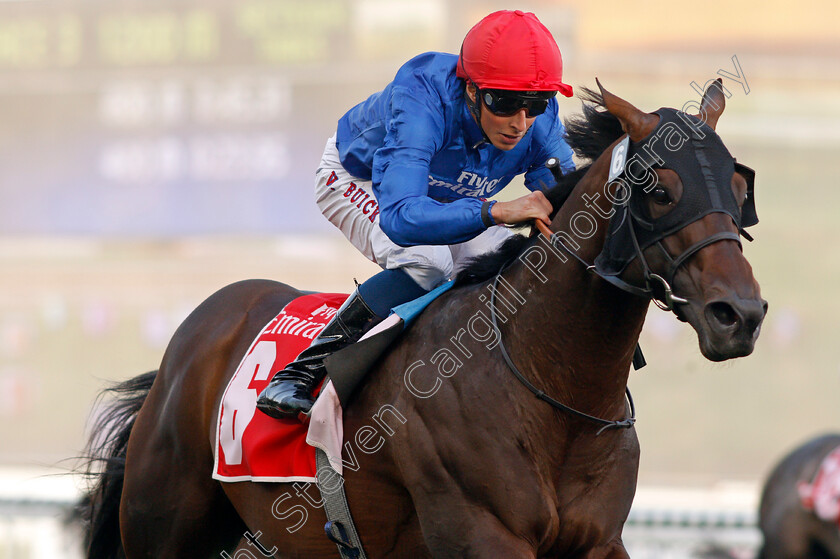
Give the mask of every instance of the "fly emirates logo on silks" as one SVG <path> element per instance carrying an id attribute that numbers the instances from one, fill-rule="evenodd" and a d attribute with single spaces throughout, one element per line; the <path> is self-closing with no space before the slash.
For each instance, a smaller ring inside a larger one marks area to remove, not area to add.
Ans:
<path id="1" fill-rule="evenodd" d="M 480 198 L 488 197 L 492 195 L 496 186 L 501 179 L 496 179 L 490 180 L 486 177 L 481 176 L 467 171 L 462 171 L 459 176 L 457 184 L 454 184 L 439 180 L 430 175 L 429 178 L 429 185 L 432 186 L 442 187 L 451 190 L 459 195 Z"/>
<path id="2" fill-rule="evenodd" d="M 318 308 L 307 318 L 303 318 L 296 316 L 286 314 L 284 309 L 274 320 L 275 324 L 267 327 L 265 332 L 270 334 L 299 336 L 309 339 L 314 339 L 323 329 L 332 317 L 337 313 L 337 309 L 329 306 L 325 304 Z"/>

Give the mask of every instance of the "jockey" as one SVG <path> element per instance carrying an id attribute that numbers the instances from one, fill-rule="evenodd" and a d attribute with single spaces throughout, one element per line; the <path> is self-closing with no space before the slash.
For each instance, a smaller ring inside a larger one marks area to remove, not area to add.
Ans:
<path id="1" fill-rule="evenodd" d="M 308 413 L 313 403 L 312 392 L 325 376 L 324 357 L 354 342 L 389 314 L 391 308 L 419 297 L 452 277 L 466 260 L 495 249 L 512 234 L 504 225 L 538 219 L 548 224 L 552 206 L 540 190 L 555 182 L 545 163 L 551 157 L 558 158 L 563 172 L 573 171 L 572 152 L 563 139 L 565 131 L 559 119 L 556 92 L 571 98 L 573 89 L 562 81 L 562 58 L 555 40 L 534 14 L 518 11 L 498 11 L 485 17 L 466 34 L 459 55 L 432 52 L 419 55 L 402 66 L 391 83 L 346 113 L 339 121 L 336 134 L 328 140 L 316 176 L 316 202 L 322 213 L 369 259 L 384 269 L 360 285 L 309 347 L 274 377 L 258 399 L 257 408 L 273 417 L 297 417 L 300 412 Z M 530 193 L 512 201 L 487 201 L 522 172 Z"/>

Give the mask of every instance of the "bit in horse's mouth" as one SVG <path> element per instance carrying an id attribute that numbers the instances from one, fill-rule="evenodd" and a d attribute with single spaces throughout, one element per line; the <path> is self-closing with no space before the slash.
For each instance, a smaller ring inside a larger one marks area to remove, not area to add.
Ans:
<path id="1" fill-rule="evenodd" d="M 686 323 L 688 322 L 688 320 L 685 315 L 682 309 L 684 305 L 675 305 L 673 311 L 674 314 L 679 321 Z"/>

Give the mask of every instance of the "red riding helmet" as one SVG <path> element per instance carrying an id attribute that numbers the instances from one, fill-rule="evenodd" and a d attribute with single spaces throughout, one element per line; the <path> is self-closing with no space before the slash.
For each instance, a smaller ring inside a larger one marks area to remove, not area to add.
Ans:
<path id="1" fill-rule="evenodd" d="M 496 89 L 526 91 L 558 91 L 565 96 L 572 97 L 572 87 L 562 82 L 562 60 L 560 51 L 552 35 L 533 13 L 503 10 L 492 13 L 481 20 L 468 32 L 463 42 L 456 69 L 456 76 L 471 81 L 480 89 Z"/>

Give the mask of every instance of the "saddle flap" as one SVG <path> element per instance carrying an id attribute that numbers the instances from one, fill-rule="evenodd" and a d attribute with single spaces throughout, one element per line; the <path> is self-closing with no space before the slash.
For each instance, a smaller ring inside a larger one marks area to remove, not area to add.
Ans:
<path id="1" fill-rule="evenodd" d="M 324 363 L 328 375 L 333 384 L 340 401 L 342 408 L 346 409 L 357 387 L 380 357 L 403 331 L 404 326 L 403 321 L 398 315 L 393 314 L 378 326 L 368 335 L 359 341 L 340 350 L 325 358 Z"/>

